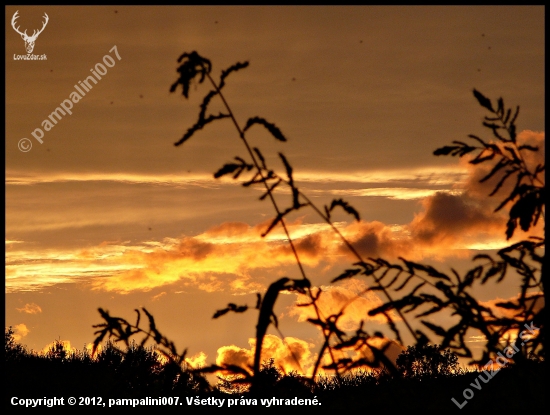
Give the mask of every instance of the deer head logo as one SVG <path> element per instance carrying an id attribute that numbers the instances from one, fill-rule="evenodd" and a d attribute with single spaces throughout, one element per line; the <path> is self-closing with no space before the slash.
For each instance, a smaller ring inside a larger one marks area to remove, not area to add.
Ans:
<path id="1" fill-rule="evenodd" d="M 13 28 L 16 32 L 20 34 L 25 43 L 25 47 L 28 54 L 32 53 L 34 48 L 36 39 L 46 26 L 49 20 L 49 16 L 45 13 L 44 16 L 45 20 L 41 29 L 39 30 L 34 30 L 32 36 L 28 36 L 26 32 L 27 30 L 24 32 L 19 31 L 19 27 L 15 27 L 16 21 L 18 17 L 18 10 L 13 15 L 11 23 Z"/>

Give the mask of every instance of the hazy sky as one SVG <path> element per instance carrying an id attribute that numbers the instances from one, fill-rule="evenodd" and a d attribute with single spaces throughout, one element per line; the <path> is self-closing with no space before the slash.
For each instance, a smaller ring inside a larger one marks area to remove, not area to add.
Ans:
<path id="1" fill-rule="evenodd" d="M 482 249 L 493 249 L 504 245 L 503 215 L 492 214 L 494 200 L 487 201 L 472 169 L 452 157 L 435 158 L 432 150 L 473 133 L 489 136 L 480 124 L 485 113 L 471 94 L 474 87 L 493 100 L 502 96 L 507 106 L 521 105 L 518 127 L 524 139 L 544 145 L 544 7 L 370 7 L 220 7 L 91 7 L 6 6 L 6 326 L 15 326 L 21 342 L 38 351 L 59 338 L 80 349 L 94 339 L 92 325 L 101 322 L 97 308 L 131 319 L 134 307 L 144 306 L 154 314 L 159 328 L 199 361 L 245 361 L 249 356 L 257 311 L 211 320 L 213 313 L 230 302 L 255 305 L 255 295 L 281 276 L 300 276 L 279 228 L 263 240 L 260 235 L 275 213 L 267 201 L 259 202 L 260 191 L 228 180 L 215 180 L 212 173 L 235 156 L 247 155 L 231 122 L 223 120 L 206 127 L 180 148 L 173 145 L 198 118 L 198 106 L 209 89 L 207 84 L 192 85 L 189 100 L 168 90 L 177 77 L 177 57 L 193 50 L 212 61 L 214 76 L 236 62 L 249 61 L 251 66 L 229 76 L 224 93 L 241 125 L 251 116 L 261 116 L 276 124 L 289 140 L 280 144 L 257 126 L 247 135 L 280 173 L 284 171 L 276 152 L 283 151 L 293 166 L 297 186 L 321 206 L 336 198 L 346 198 L 361 214 L 361 224 L 342 214 L 334 216 L 339 226 L 364 254 L 430 261 L 447 270 L 452 265 L 464 269 L 470 256 Z M 367 281 L 354 281 L 331 288 L 328 282 L 349 265 L 349 257 L 312 211 L 301 211 L 288 220 L 312 282 L 328 291 L 325 307 L 330 310 L 362 289 Z M 284 295 L 277 307 L 283 333 L 300 353 L 305 367 L 316 352 L 321 335 L 301 320 L 308 317 L 295 305 L 296 295 Z M 102 62 L 110 63 L 114 61 L 97 83 L 47 132 L 42 124 Z M 22 37 L 11 28 L 11 19 L 17 10 L 19 31 L 40 29 L 46 12 L 50 21 L 36 40 L 33 55 L 46 55 L 46 60 L 21 60 L 26 53 Z M 379 299 L 367 297 L 355 302 L 345 322 L 351 329 Z M 484 301 L 515 296 L 515 287 L 504 286 L 478 293 Z M 273 355 L 289 361 L 287 350 L 276 336 L 267 339 Z M 212 111 L 221 110 L 220 101 L 212 102 Z"/>

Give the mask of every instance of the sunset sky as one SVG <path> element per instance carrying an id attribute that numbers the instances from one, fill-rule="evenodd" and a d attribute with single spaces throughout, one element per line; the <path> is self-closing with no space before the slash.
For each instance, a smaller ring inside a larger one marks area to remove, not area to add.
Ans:
<path id="1" fill-rule="evenodd" d="M 92 325 L 102 322 L 96 308 L 108 309 L 112 315 L 134 319 L 134 308 L 145 307 L 155 316 L 159 329 L 189 353 L 193 363 L 247 362 L 251 359 L 257 310 L 211 319 L 214 312 L 230 303 L 255 305 L 256 295 L 280 277 L 299 278 L 300 274 L 280 228 L 261 238 L 275 211 L 267 200 L 259 201 L 260 189 L 240 186 L 239 181 L 213 178 L 213 173 L 236 156 L 247 155 L 232 123 L 224 119 L 206 127 L 179 148 L 173 145 L 197 119 L 201 100 L 209 90 L 207 83 L 191 86 L 189 100 L 168 90 L 177 78 L 177 58 L 184 52 L 196 51 L 212 61 L 214 76 L 236 62 L 249 61 L 250 67 L 229 75 L 224 94 L 241 126 L 252 116 L 260 116 L 278 125 L 289 141 L 280 143 L 256 126 L 246 135 L 279 173 L 285 172 L 277 153 L 282 151 L 293 166 L 296 185 L 320 207 L 342 197 L 361 213 L 361 223 L 340 211 L 333 216 L 337 225 L 362 254 L 395 260 L 399 256 L 430 263 L 444 271 L 468 269 L 471 256 L 503 247 L 506 212 L 492 213 L 498 199 L 486 199 L 492 185 L 476 183 L 482 172 L 455 158 L 432 156 L 435 149 L 473 133 L 489 138 L 490 132 L 480 125 L 486 113 L 471 94 L 474 87 L 493 100 L 503 96 L 506 106 L 522 106 L 517 123 L 521 139 L 544 147 L 544 6 L 532 7 L 371 7 L 205 7 L 94 7 L 10 6 L 6 9 L 6 326 L 13 326 L 20 342 L 37 351 L 58 339 L 80 350 L 95 339 Z M 351 265 L 352 258 L 314 211 L 304 209 L 288 218 L 289 227 L 311 282 L 326 291 L 322 305 L 329 314 L 367 286 L 370 281 L 361 278 L 332 286 L 329 281 Z M 305 321 L 308 311 L 294 306 L 303 299 L 291 293 L 282 295 L 276 307 L 281 331 L 305 368 L 310 367 L 322 338 L 319 332 Z M 49 132 L 42 124 L 108 54 L 115 63 Z M 351 303 L 342 326 L 351 331 L 381 299 L 369 294 Z M 21 36 L 10 27 L 16 10 L 19 29 L 30 34 L 50 18 L 31 53 L 48 59 L 31 61 L 16 58 L 27 53 Z M 276 331 L 270 331 L 264 347 L 288 370 L 295 364 Z M 500 284 L 476 293 L 483 302 L 516 296 L 517 286 Z M 286 208 L 291 197 L 278 193 L 277 197 Z M 218 97 L 212 103 L 213 113 L 222 109 Z M 377 319 L 370 319 L 368 328 L 383 327 Z M 36 128 L 44 130 L 38 142 Z"/>

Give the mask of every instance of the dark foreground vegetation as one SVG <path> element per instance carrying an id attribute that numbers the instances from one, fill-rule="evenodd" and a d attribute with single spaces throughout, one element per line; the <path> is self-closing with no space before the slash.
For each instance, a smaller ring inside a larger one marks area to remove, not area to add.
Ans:
<path id="1" fill-rule="evenodd" d="M 25 409 L 24 406 L 13 406 L 11 401 L 14 396 L 20 399 L 63 397 L 65 404 L 51 409 L 70 409 L 66 400 L 70 397 L 102 398 L 103 405 L 95 405 L 96 409 L 109 407 L 109 399 L 138 399 L 166 397 L 179 398 L 177 406 L 164 405 L 161 410 L 227 410 L 228 398 L 233 400 L 232 408 L 237 410 L 252 407 L 257 410 L 277 410 L 308 406 L 312 410 L 312 402 L 318 405 L 315 409 L 381 409 L 390 410 L 435 409 L 452 411 L 467 410 L 541 409 L 544 403 L 544 378 L 542 363 L 532 359 L 525 365 L 504 366 L 498 373 L 481 372 L 459 368 L 454 354 L 447 351 L 429 350 L 422 360 L 429 364 L 422 364 L 410 348 L 399 356 L 398 365 L 401 376 L 395 376 L 384 370 L 362 371 L 344 374 L 341 378 L 318 376 L 314 382 L 293 372 L 286 374 L 276 367 L 273 359 L 262 362 L 256 393 L 249 392 L 249 385 L 220 379 L 216 386 L 211 386 L 203 375 L 177 367 L 170 361 L 163 362 L 153 347 L 144 347 L 134 343 L 124 351 L 109 341 L 93 358 L 87 351 L 66 352 L 61 342 L 55 342 L 48 352 L 39 354 L 16 342 L 11 329 L 5 329 L 5 406 L 11 409 Z M 217 404 L 188 404 L 188 398 L 199 398 L 211 403 L 217 398 Z M 467 387 L 475 394 L 467 400 L 463 394 Z M 142 409 L 153 409 L 149 406 L 137 406 Z M 218 406 L 223 398 L 223 406 Z"/>

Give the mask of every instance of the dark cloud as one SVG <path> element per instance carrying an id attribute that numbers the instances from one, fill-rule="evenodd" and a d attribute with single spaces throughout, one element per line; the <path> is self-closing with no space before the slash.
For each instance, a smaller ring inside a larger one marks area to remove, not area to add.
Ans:
<path id="1" fill-rule="evenodd" d="M 356 250 L 364 257 L 371 257 L 388 256 L 395 257 L 405 255 L 411 251 L 412 247 L 410 239 L 405 237 L 402 232 L 394 230 L 389 226 L 377 221 L 373 222 L 362 222 L 352 224 L 346 229 L 349 233 L 348 239 Z M 345 253 L 349 252 L 348 248 L 342 244 L 339 249 L 340 253 Z"/>
<path id="2" fill-rule="evenodd" d="M 321 255 L 325 248 L 323 243 L 323 239 L 321 234 L 311 234 L 306 236 L 295 241 L 295 246 L 299 254 L 306 255 L 313 258 Z"/>
<path id="3" fill-rule="evenodd" d="M 482 232 L 493 230 L 504 229 L 504 217 L 488 210 L 486 206 L 471 198 L 467 194 L 455 195 L 439 192 L 423 201 L 424 211 L 415 217 L 410 226 L 413 239 L 432 244 L 451 238 L 456 239 L 462 234 L 474 231 Z"/>
<path id="4" fill-rule="evenodd" d="M 214 251 L 214 245 L 210 243 L 195 240 L 187 239 L 183 239 L 179 245 L 178 249 L 178 253 L 182 256 L 186 257 L 190 257 L 196 260 L 203 260 L 210 254 Z"/>

